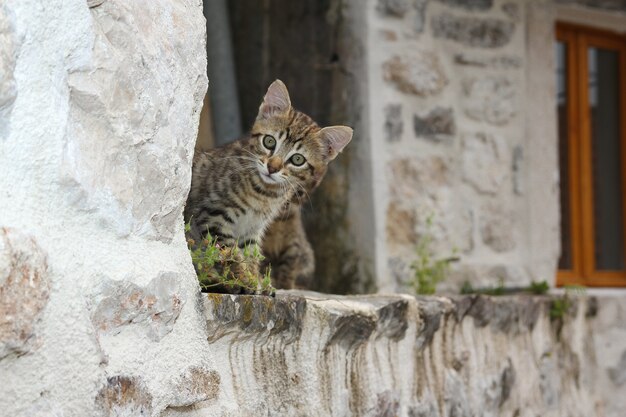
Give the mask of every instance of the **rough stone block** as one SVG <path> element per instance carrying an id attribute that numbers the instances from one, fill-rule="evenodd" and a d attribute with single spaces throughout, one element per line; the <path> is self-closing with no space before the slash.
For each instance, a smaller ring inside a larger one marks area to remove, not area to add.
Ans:
<path id="1" fill-rule="evenodd" d="M 148 391 L 143 381 L 139 377 L 119 376 L 108 377 L 105 384 L 99 391 L 95 400 L 97 413 L 98 417 L 129 416 L 147 416 L 152 415 L 152 396 Z"/>
<path id="2" fill-rule="evenodd" d="M 413 123 L 415 135 L 418 137 L 423 137 L 437 142 L 449 140 L 453 137 L 456 132 L 456 127 L 453 110 L 449 108 L 436 107 L 424 116 L 414 115 Z"/>
<path id="3" fill-rule="evenodd" d="M 515 24 L 509 21 L 492 18 L 464 17 L 460 17 L 447 13 L 443 13 L 432 18 L 432 23 L 433 35 L 437 38 L 442 38 L 457 42 L 468 46 L 486 48 L 495 48 L 503 46 L 509 43 L 512 37 L 515 28 Z"/>
<path id="4" fill-rule="evenodd" d="M 402 118 L 402 104 L 390 104 L 385 107 L 385 124 L 384 128 L 386 135 L 386 140 L 389 142 L 396 142 L 401 140 L 404 126 Z"/>
<path id="5" fill-rule="evenodd" d="M 449 258 L 456 254 L 468 254 L 474 249 L 473 231 L 474 227 L 474 213 L 471 207 L 464 203 L 452 189 L 447 189 L 433 194 L 430 198 L 422 199 L 418 208 L 418 238 L 428 237 L 433 258 L 438 259 Z"/>
<path id="6" fill-rule="evenodd" d="M 388 178 L 391 197 L 401 201 L 409 199 L 414 199 L 422 197 L 426 194 L 432 194 L 452 184 L 452 180 L 450 162 L 447 158 L 436 156 L 428 157 L 425 156 L 413 158 L 409 157 L 392 160 L 388 164 Z"/>
<path id="7" fill-rule="evenodd" d="M 395 85 L 399 90 L 405 93 L 418 95 L 424 97 L 438 94 L 448 83 L 438 58 L 433 52 L 415 50 L 401 56 L 396 55 L 388 60 L 383 65 L 384 78 Z"/>
<path id="8" fill-rule="evenodd" d="M 410 0 L 378 0 L 377 9 L 381 14 L 388 16 L 403 17 L 410 8 Z"/>
<path id="9" fill-rule="evenodd" d="M 516 247 L 516 237 L 514 232 L 515 228 L 515 219 L 514 214 L 499 205 L 488 205 L 483 208 L 481 215 L 481 222 L 480 231 L 483 242 L 492 249 L 497 252 L 504 252 L 512 250 Z"/>
<path id="10" fill-rule="evenodd" d="M 109 281 L 104 284 L 95 298 L 92 319 L 95 328 L 101 333 L 114 335 L 122 331 L 126 326 L 140 327 L 151 340 L 158 341 L 171 331 L 186 300 L 185 299 L 179 283 L 180 277 L 177 273 L 165 272 L 160 274 L 145 287 L 140 287 L 128 281 Z"/>
<path id="11" fill-rule="evenodd" d="M 183 407 L 188 406 L 205 401 L 215 400 L 218 396 L 220 391 L 220 374 L 214 370 L 198 367 L 192 367 L 185 372 L 179 380 L 175 390 L 175 399 L 170 402 L 170 407 Z"/>
<path id="12" fill-rule="evenodd" d="M 298 324 L 305 313 L 306 303 L 296 298 L 289 298 L 283 299 L 279 302 L 273 302 L 267 297 L 224 297 L 218 294 L 209 294 L 204 306 L 215 320 L 208 323 L 209 341 L 218 340 L 227 335 L 233 326 L 238 326 L 243 333 L 253 334 L 266 332 L 270 335 L 281 333 L 286 341 L 295 340 L 299 335 L 300 328 Z M 212 302 L 209 306 L 206 302 Z"/>
<path id="13" fill-rule="evenodd" d="M 438 156 L 424 156 L 413 158 L 399 158 L 388 162 L 388 180 L 391 200 L 398 209 L 391 207 L 387 219 L 387 240 L 392 244 L 390 248 L 392 257 L 401 253 L 414 252 L 415 244 L 410 243 L 415 237 L 403 227 L 408 225 L 407 220 L 416 225 L 417 236 L 428 234 L 432 236 L 432 248 L 436 255 L 443 257 L 450 256 L 454 249 L 466 253 L 473 249 L 472 229 L 474 221 L 472 212 L 466 205 L 459 201 L 460 196 L 451 188 L 454 180 L 451 159 Z M 405 213 L 398 217 L 404 219 L 401 226 L 394 223 L 394 219 L 409 208 L 413 206 L 414 214 Z M 431 230 L 425 230 L 428 218 L 432 219 Z M 397 236 L 402 236 L 401 240 L 395 240 Z M 403 245 L 405 250 L 399 251 Z"/>
<path id="14" fill-rule="evenodd" d="M 465 100 L 464 104 L 465 114 L 472 119 L 479 121 L 484 121 L 493 125 L 503 125 L 507 123 L 516 115 L 518 108 L 515 85 L 505 77 L 496 76 L 494 77 L 487 77 L 467 79 L 463 83 Z"/>
<path id="15" fill-rule="evenodd" d="M 107 1 L 90 10 L 94 24 L 93 52 L 90 62 L 70 68 L 67 80 L 70 96 L 67 141 L 63 149 L 63 185 L 75 207 L 87 211 L 105 227 L 112 229 L 120 236 L 134 234 L 147 238 L 169 242 L 180 228 L 179 220 L 190 184 L 190 165 L 200 109 L 206 89 L 205 69 L 195 57 L 206 57 L 202 32 L 205 23 L 202 16 L 191 15 L 185 2 L 158 1 L 161 5 L 147 8 L 133 2 Z M 194 97 L 189 100 L 180 100 L 181 96 Z"/>
<path id="16" fill-rule="evenodd" d="M 462 165 L 463 179 L 481 193 L 493 194 L 497 193 L 501 186 L 505 181 L 509 174 L 509 165 L 505 160 L 504 144 L 502 143 L 501 139 L 490 134 L 482 133 L 472 133 L 463 135 L 462 140 L 463 145 L 462 160 Z"/>
<path id="17" fill-rule="evenodd" d="M 11 354 L 24 355 L 37 347 L 38 343 L 38 326 L 42 313 L 48 302 L 50 290 L 47 255 L 39 246 L 34 238 L 11 228 L 1 227 L 0 232 L 0 360 Z"/>
<path id="18" fill-rule="evenodd" d="M 491 68 L 499 70 L 508 70 L 521 68 L 523 64 L 523 60 L 519 57 L 511 55 L 501 55 L 494 57 L 486 56 L 473 53 L 464 52 L 454 55 L 454 62 L 459 65 L 483 68 Z"/>

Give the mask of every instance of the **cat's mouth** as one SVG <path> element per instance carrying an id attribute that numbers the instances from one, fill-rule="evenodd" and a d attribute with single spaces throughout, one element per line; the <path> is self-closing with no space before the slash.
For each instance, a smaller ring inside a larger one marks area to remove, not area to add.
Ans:
<path id="1" fill-rule="evenodd" d="M 283 181 L 277 176 L 279 175 L 275 175 L 271 174 L 263 169 L 259 169 L 259 174 L 261 178 L 266 184 L 275 185 L 279 184 Z"/>
<path id="2" fill-rule="evenodd" d="M 279 182 L 270 175 L 265 174 L 261 174 L 261 177 L 263 181 L 269 184 L 275 184 Z"/>

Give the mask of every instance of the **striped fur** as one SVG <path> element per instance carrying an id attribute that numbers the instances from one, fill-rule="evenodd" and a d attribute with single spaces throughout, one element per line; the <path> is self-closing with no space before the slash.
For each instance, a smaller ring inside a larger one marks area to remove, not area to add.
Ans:
<path id="1" fill-rule="evenodd" d="M 273 286 L 280 289 L 290 289 L 297 288 L 310 289 L 315 267 L 314 253 L 305 233 L 301 216 L 301 205 L 294 201 L 286 206 L 268 228 L 263 240 L 262 252 L 266 257 L 261 270 L 271 265 L 271 273 Z"/>

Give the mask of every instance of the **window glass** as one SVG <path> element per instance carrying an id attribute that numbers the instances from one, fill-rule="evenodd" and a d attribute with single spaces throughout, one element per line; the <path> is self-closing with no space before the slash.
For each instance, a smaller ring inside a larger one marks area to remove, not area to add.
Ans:
<path id="1" fill-rule="evenodd" d="M 588 60 L 588 94 L 591 122 L 592 160 L 593 174 L 593 193 L 595 260 L 595 270 L 624 270 L 624 238 L 622 192 L 622 172 L 620 160 L 620 154 L 619 81 L 619 55 L 617 51 L 598 48 L 589 48 L 587 56 Z"/>

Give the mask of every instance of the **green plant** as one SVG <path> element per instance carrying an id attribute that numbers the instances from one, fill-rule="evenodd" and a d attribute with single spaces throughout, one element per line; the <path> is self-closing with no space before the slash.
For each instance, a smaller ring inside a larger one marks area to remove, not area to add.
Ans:
<path id="1" fill-rule="evenodd" d="M 552 300 L 550 307 L 550 318 L 554 320 L 563 318 L 573 305 L 572 299 L 574 295 L 584 295 L 585 291 L 586 291 L 585 287 L 576 285 L 569 285 L 564 287 L 565 291 L 563 295 Z"/>
<path id="2" fill-rule="evenodd" d="M 558 297 L 551 301 L 550 310 L 549 314 L 551 319 L 559 319 L 563 318 L 571 306 L 571 301 L 565 296 L 561 297 Z"/>
<path id="3" fill-rule="evenodd" d="M 240 249 L 237 244 L 233 248 L 220 245 L 208 232 L 201 242 L 197 242 L 189 237 L 187 241 L 192 261 L 196 270 L 201 289 L 206 291 L 217 290 L 231 292 L 242 288 L 248 293 L 272 294 L 274 290 L 271 284 L 271 271 L 269 266 L 262 276 L 258 270 L 258 266 L 264 258 L 257 244 L 246 245 Z M 184 229 L 187 234 L 190 230 L 190 225 L 186 224 Z"/>
<path id="4" fill-rule="evenodd" d="M 539 282 L 532 281 L 528 288 L 528 291 L 532 293 L 537 295 L 546 294 L 549 290 L 549 285 L 546 280 Z"/>
<path id="5" fill-rule="evenodd" d="M 417 294 L 427 295 L 435 293 L 437 284 L 443 281 L 449 271 L 451 263 L 459 260 L 459 258 L 454 256 L 454 250 L 452 255 L 444 258 L 435 258 L 432 248 L 433 238 L 431 231 L 432 227 L 432 216 L 429 216 L 426 221 L 426 231 L 421 235 L 416 248 L 417 259 L 410 265 L 414 272 L 414 276 L 411 285 L 415 290 Z"/>

